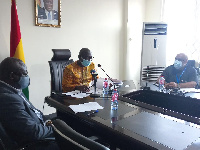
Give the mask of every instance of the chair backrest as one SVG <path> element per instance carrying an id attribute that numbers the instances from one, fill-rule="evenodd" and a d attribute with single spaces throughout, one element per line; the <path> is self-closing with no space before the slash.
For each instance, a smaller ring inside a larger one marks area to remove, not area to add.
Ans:
<path id="1" fill-rule="evenodd" d="M 195 60 L 188 60 L 187 65 L 195 68 Z"/>
<path id="2" fill-rule="evenodd" d="M 105 147 L 105 146 L 90 139 L 82 135 L 74 130 L 70 127 L 63 121 L 59 119 L 55 119 L 57 120 L 53 120 L 53 122 L 52 126 L 54 130 L 55 137 L 57 142 L 60 147 L 61 150 L 63 149 L 64 150 L 67 148 L 70 149 L 83 150 L 81 149 L 88 150 L 86 149 L 95 150 L 109 150 L 109 148 Z"/>
<path id="3" fill-rule="evenodd" d="M 45 149 L 49 144 L 54 143 L 55 143 L 55 139 L 51 138 L 47 139 L 43 139 L 30 142 L 23 145 L 19 145 L 10 137 L 1 123 L 0 121 L 0 150 L 37 150 L 39 148 L 43 148 Z M 52 146 L 54 146 L 53 144 Z"/>
<path id="4" fill-rule="evenodd" d="M 121 91 L 130 91 L 136 89 L 136 87 L 133 81 L 134 80 L 123 80 L 122 82 L 124 83 L 120 86 L 119 86 L 118 90 Z"/>
<path id="5" fill-rule="evenodd" d="M 58 93 L 62 92 L 62 85 L 63 71 L 65 67 L 73 62 L 73 60 L 68 58 L 72 57 L 71 56 L 71 53 L 69 49 L 52 49 L 53 53 L 53 57 L 52 57 L 51 61 L 49 61 L 50 70 L 51 78 L 51 93 L 56 92 L 54 93 Z"/>

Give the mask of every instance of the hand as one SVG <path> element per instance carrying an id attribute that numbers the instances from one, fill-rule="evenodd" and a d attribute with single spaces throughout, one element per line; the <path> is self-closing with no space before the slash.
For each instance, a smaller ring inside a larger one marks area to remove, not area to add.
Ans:
<path id="1" fill-rule="evenodd" d="M 89 92 L 90 91 L 88 87 L 85 85 L 81 86 L 76 86 L 75 90 L 78 90 L 82 92 Z"/>
<path id="2" fill-rule="evenodd" d="M 166 82 L 165 87 L 169 89 L 175 88 L 178 88 L 178 84 L 174 82 L 169 82 L 171 83 L 167 83 Z"/>
<path id="3" fill-rule="evenodd" d="M 51 126 L 52 122 L 51 120 L 46 120 L 45 123 L 46 126 Z"/>

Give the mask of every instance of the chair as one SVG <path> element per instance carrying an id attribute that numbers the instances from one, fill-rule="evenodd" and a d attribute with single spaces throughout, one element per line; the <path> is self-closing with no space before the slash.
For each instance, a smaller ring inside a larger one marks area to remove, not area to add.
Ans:
<path id="1" fill-rule="evenodd" d="M 165 67 L 163 66 L 149 65 L 151 66 L 146 66 L 142 68 L 141 67 L 141 71 L 140 84 L 142 88 L 143 86 L 143 88 L 148 86 L 156 82 L 158 78 L 162 73 L 164 71 Z"/>
<path id="2" fill-rule="evenodd" d="M 61 150 L 70 149 L 83 150 L 81 149 L 99 150 L 109 150 L 109 148 L 105 147 L 105 146 L 86 137 L 77 132 L 70 127 L 63 121 L 59 119 L 57 119 L 52 121 L 52 127 L 53 127 L 56 140 Z"/>
<path id="3" fill-rule="evenodd" d="M 194 65 L 196 65 L 196 61 L 194 60 L 188 60 L 187 65 L 192 67 L 196 70 L 198 79 L 199 80 L 200 71 L 198 66 L 198 68 Z M 195 88 L 199 89 L 200 87 L 200 81 L 196 86 Z"/>
<path id="4" fill-rule="evenodd" d="M 122 82 L 124 83 L 118 88 L 120 92 L 121 91 L 131 91 L 136 90 L 136 87 L 133 81 L 134 80 L 123 80 Z"/>
<path id="5" fill-rule="evenodd" d="M 0 149 L 2 150 L 11 149 L 17 146 L 15 142 L 9 137 L 1 123 L 0 124 Z"/>
<path id="6" fill-rule="evenodd" d="M 189 64 L 187 65 L 195 68 L 195 60 L 188 60 L 187 64 Z"/>
<path id="7" fill-rule="evenodd" d="M 51 94 L 54 93 L 61 93 L 62 91 L 62 85 L 63 71 L 66 66 L 73 62 L 73 60 L 68 58 L 70 58 L 71 57 L 71 53 L 69 49 L 52 49 L 53 53 L 53 57 L 52 57 L 51 61 L 49 61 L 50 70 L 51 78 Z"/>
<path id="8" fill-rule="evenodd" d="M 20 146 L 13 140 L 11 139 L 2 125 L 0 121 L 0 150 L 34 150 L 38 148 L 38 146 L 42 146 L 44 147 L 48 145 L 50 141 L 51 142 L 55 142 L 55 139 L 48 139 L 40 140 L 33 142 L 28 143 L 24 145 Z"/>

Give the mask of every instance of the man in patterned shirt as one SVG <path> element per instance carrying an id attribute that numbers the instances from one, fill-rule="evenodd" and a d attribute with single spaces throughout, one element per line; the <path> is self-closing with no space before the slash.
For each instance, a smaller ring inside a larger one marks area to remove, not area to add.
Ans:
<path id="1" fill-rule="evenodd" d="M 64 70 L 62 84 L 62 88 L 63 92 L 67 92 L 75 90 L 79 90 L 83 92 L 85 92 L 89 90 L 89 85 L 92 80 L 91 70 L 95 69 L 95 66 L 93 62 L 92 61 L 92 56 L 91 51 L 87 48 L 82 48 L 80 51 L 78 57 L 80 59 L 71 64 L 67 66 L 66 67 Z"/>

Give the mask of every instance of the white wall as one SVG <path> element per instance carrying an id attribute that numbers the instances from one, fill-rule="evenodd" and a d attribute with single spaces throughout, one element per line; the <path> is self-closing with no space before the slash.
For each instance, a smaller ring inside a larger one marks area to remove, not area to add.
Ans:
<path id="1" fill-rule="evenodd" d="M 163 21 L 162 18 L 163 20 L 162 12 L 163 0 L 144 0 L 146 1 L 145 16 L 145 22 L 158 22 Z"/>
<path id="2" fill-rule="evenodd" d="M 128 80 L 133 80 L 137 88 L 138 89 L 139 89 L 140 81 L 140 76 L 141 60 L 142 40 L 142 26 L 144 21 L 145 15 L 145 0 L 128 0 L 128 12 L 127 31 L 127 41 L 126 62 L 126 71 L 125 78 Z"/>
<path id="3" fill-rule="evenodd" d="M 138 90 L 140 87 L 140 79 L 141 61 L 142 41 L 142 34 L 143 22 L 158 22 L 162 21 L 162 1 L 164 0 L 128 0 L 128 13 L 127 29 L 126 54 L 125 59 L 126 57 L 125 66 L 126 70 L 125 71 L 125 79 L 132 80 L 133 80 Z"/>
<path id="4" fill-rule="evenodd" d="M 19 22 L 20 22 L 22 38 L 26 62 L 31 80 L 31 85 L 29 86 L 30 94 L 30 100 L 35 106 L 41 110 L 45 96 L 50 95 L 50 75 L 48 61 L 52 58 L 52 53 L 51 49 L 62 48 L 67 48 L 71 50 L 72 54 L 72 59 L 76 60 L 78 53 L 81 48 L 86 47 L 92 50 L 95 64 L 100 63 L 107 73 L 113 78 L 133 80 L 138 85 L 140 73 L 141 54 L 142 42 L 142 21 L 158 21 L 157 17 L 146 17 L 150 19 L 145 20 L 145 10 L 151 3 L 147 1 L 156 1 L 154 0 L 86 0 L 82 1 L 78 0 L 61 0 L 61 28 L 41 27 L 35 26 L 34 1 L 32 0 L 17 0 Z M 0 13 L 0 61 L 9 56 L 10 28 L 10 0 L 0 0 L 0 10 L 4 13 Z M 44 113 L 47 114 L 55 110 L 45 105 Z M 101 77 L 105 77 L 105 74 L 98 68 L 98 72 Z"/>
<path id="5" fill-rule="evenodd" d="M 76 60 L 78 53 L 81 48 L 86 47 L 92 50 L 95 64 L 100 63 L 109 75 L 114 78 L 123 78 L 122 67 L 123 59 L 119 59 L 122 54 L 124 49 L 123 40 L 124 33 L 123 20 L 123 0 L 86 0 L 82 1 L 78 0 L 61 0 L 61 18 L 62 16 L 61 28 L 39 27 L 35 26 L 34 2 L 33 0 L 16 0 L 20 25 L 21 28 L 22 40 L 26 62 L 31 80 L 31 85 L 29 86 L 30 96 L 30 100 L 35 106 L 41 110 L 44 98 L 50 94 L 50 75 L 48 62 L 51 58 L 53 53 L 52 53 L 51 49 L 60 48 L 67 48 L 71 50 L 73 59 Z M 9 56 L 10 28 L 10 11 L 11 4 L 10 0 L 0 0 L 0 10 L 4 13 L 0 13 L 0 61 Z M 45 106 L 45 110 L 44 113 L 48 113 L 52 110 Z M 103 77 L 106 75 L 99 69 L 99 75 Z"/>

